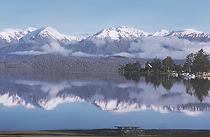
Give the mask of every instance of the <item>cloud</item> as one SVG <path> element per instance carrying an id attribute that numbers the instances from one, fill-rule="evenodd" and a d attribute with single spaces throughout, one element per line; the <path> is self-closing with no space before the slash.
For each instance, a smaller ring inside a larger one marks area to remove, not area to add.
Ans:
<path id="1" fill-rule="evenodd" d="M 179 39 L 175 37 L 149 37 L 138 40 L 137 42 L 135 42 L 131 43 L 130 48 L 127 50 L 130 52 L 138 53 L 138 57 L 145 58 L 155 58 L 153 57 L 165 58 L 166 56 L 170 56 L 176 59 L 183 59 L 185 58 L 187 54 L 196 52 L 202 48 L 206 51 L 209 52 L 210 50 L 210 43 L 200 42 L 192 42 L 188 40 L 180 39 Z"/>
<path id="2" fill-rule="evenodd" d="M 86 51 L 84 48 L 86 48 L 87 47 L 82 47 L 82 45 L 77 45 L 79 50 L 73 52 L 73 49 L 68 49 L 60 45 L 59 43 L 55 42 L 51 42 L 50 44 L 46 44 L 38 47 L 34 49 L 26 51 L 20 51 L 12 52 L 9 54 L 24 55 L 31 55 L 52 54 L 57 54 L 65 56 L 89 57 L 100 57 L 115 56 L 119 56 L 133 58 L 153 58 L 157 57 L 161 59 L 167 57 L 165 56 L 170 56 L 175 59 L 185 59 L 186 55 L 196 52 L 202 48 L 208 53 L 210 53 L 210 42 L 192 42 L 188 40 L 184 39 L 180 39 L 176 37 L 144 37 L 146 38 L 139 39 L 134 42 L 133 43 L 132 41 L 130 45 L 116 45 L 107 41 L 106 46 L 100 44 L 105 44 L 104 41 L 96 40 L 100 41 L 97 46 L 92 45 L 90 46 L 94 46 L 92 51 L 88 53 L 88 47 Z M 98 52 L 101 47 L 102 53 Z"/>
<path id="3" fill-rule="evenodd" d="M 10 54 L 21 55 L 37 55 L 48 54 L 45 52 L 32 50 L 28 51 L 22 51 L 10 52 Z"/>
<path id="4" fill-rule="evenodd" d="M 81 52 L 77 51 L 79 52 L 73 52 L 70 54 L 71 56 L 82 57 L 104 57 L 104 55 L 102 55 L 90 54 L 83 52 Z"/>
<path id="5" fill-rule="evenodd" d="M 48 44 L 47 44 L 41 47 L 41 50 L 46 53 L 52 53 L 64 55 L 66 56 L 70 54 L 72 51 L 64 48 L 65 47 L 59 46 L 61 45 L 55 42 L 52 43 Z"/>
<path id="6" fill-rule="evenodd" d="M 67 56 L 73 51 L 66 49 L 59 44 L 55 42 L 51 42 L 50 44 L 46 44 L 37 48 L 35 51 L 35 49 L 31 50 L 23 51 L 10 52 L 10 54 L 23 55 L 35 55 L 50 54 L 57 54 Z"/>

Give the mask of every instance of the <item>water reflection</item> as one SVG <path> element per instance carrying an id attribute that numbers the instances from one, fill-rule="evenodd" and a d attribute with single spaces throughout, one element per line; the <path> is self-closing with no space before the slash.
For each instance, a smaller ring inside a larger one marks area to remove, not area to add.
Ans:
<path id="1" fill-rule="evenodd" d="M 113 112 L 127 112 L 151 110 L 156 111 L 161 113 L 178 112 L 193 116 L 197 115 L 203 112 L 209 112 L 210 108 L 210 101 L 209 94 L 210 82 L 207 80 L 198 79 L 190 80 L 183 80 L 183 79 L 157 75 L 143 75 L 133 78 L 129 76 L 125 76 L 128 80 L 119 80 L 114 81 L 104 80 L 72 80 L 52 81 L 32 80 L 34 79 L 10 78 L 0 77 L 0 102 L 3 106 L 10 107 L 20 105 L 30 109 L 39 108 L 46 110 L 54 110 L 58 105 L 71 102 L 73 103 L 84 102 L 89 103 L 104 111 Z M 135 81 L 130 81 L 131 78 Z"/>
<path id="2" fill-rule="evenodd" d="M 165 90 L 170 92 L 170 91 L 174 84 L 178 82 L 178 83 L 182 83 L 185 85 L 186 89 L 185 91 L 183 89 L 183 92 L 185 92 L 190 95 L 190 96 L 194 96 L 201 102 L 203 102 L 205 98 L 209 95 L 210 85 L 210 80 L 204 79 L 195 78 L 197 79 L 191 79 L 187 80 L 179 77 L 173 77 L 168 75 L 154 74 L 137 74 L 133 75 L 128 73 L 124 75 L 126 79 L 136 81 L 134 82 L 139 82 L 139 81 L 142 77 L 145 78 L 145 82 L 148 84 L 152 84 L 155 89 L 156 89 L 160 86 L 164 87 Z"/>

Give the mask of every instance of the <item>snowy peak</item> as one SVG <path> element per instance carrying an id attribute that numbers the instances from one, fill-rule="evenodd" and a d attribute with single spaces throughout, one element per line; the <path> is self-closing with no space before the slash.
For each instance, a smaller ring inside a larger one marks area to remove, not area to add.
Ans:
<path id="1" fill-rule="evenodd" d="M 185 30 L 177 31 L 173 31 L 169 34 L 167 36 L 173 37 L 177 37 L 182 39 L 186 39 L 192 41 L 205 42 L 210 41 L 210 34 L 202 32 L 203 31 L 199 31 L 194 29 L 183 29 Z"/>
<path id="2" fill-rule="evenodd" d="M 161 37 L 159 36 L 164 37 L 170 34 L 170 31 L 165 29 L 161 29 L 161 30 L 153 33 L 152 36 L 158 36 Z"/>
<path id="3" fill-rule="evenodd" d="M 24 34 L 22 31 L 14 29 L 7 29 L 2 32 L 0 32 L 0 40 L 6 42 L 4 43 L 8 42 L 8 43 L 12 42 L 16 42 L 20 39 L 18 38 L 21 38 Z"/>
<path id="4" fill-rule="evenodd" d="M 38 29 L 33 27 L 29 27 L 25 29 L 26 30 L 24 31 L 29 33 Z M 27 33 L 26 32 L 26 34 L 27 34 Z"/>
<path id="5" fill-rule="evenodd" d="M 205 32 L 203 32 L 198 30 L 192 29 L 184 29 L 182 32 L 182 34 L 188 35 L 189 34 L 201 34 Z"/>
<path id="6" fill-rule="evenodd" d="M 41 37 L 50 38 L 57 40 L 65 40 L 65 39 L 70 41 L 73 40 L 77 40 L 77 37 L 75 36 L 67 36 L 60 33 L 55 29 L 51 27 L 44 27 L 46 28 L 41 28 L 39 31 L 38 35 Z"/>
<path id="7" fill-rule="evenodd" d="M 204 34 L 204 32 L 193 29 L 185 29 L 183 30 L 177 31 L 173 31 L 168 35 L 173 36 L 180 36 L 191 35 L 195 35 Z"/>
<path id="8" fill-rule="evenodd" d="M 159 31 L 151 33 L 146 32 L 141 30 L 130 27 L 121 26 L 119 27 L 112 27 L 104 29 L 90 36 L 86 37 L 69 36 L 62 34 L 55 29 L 51 27 L 43 27 L 38 29 L 32 28 L 28 28 L 24 30 L 12 29 L 8 29 L 0 33 L 0 51 L 1 55 L 12 54 L 22 55 L 41 54 L 63 53 L 66 55 L 75 55 L 75 53 L 80 56 L 116 56 L 131 57 L 148 58 L 152 58 L 156 56 L 162 58 L 169 55 L 177 59 L 182 59 L 193 49 L 209 49 L 210 38 L 210 34 L 200 31 L 192 29 L 187 29 L 179 31 L 171 31 L 163 29 Z M 156 51 L 161 51 L 161 53 Z M 41 53 L 41 51 L 45 51 Z"/>
<path id="9" fill-rule="evenodd" d="M 54 29 L 50 27 L 45 27 L 43 28 L 42 28 L 35 30 L 30 33 L 29 33 L 22 38 L 23 41 L 24 39 L 24 42 L 29 43 L 27 42 L 31 43 L 29 42 L 35 42 L 36 40 L 43 39 L 43 40 L 46 39 L 50 39 L 48 40 L 53 39 L 57 39 L 59 40 L 63 38 L 63 35 L 62 35 L 57 31 Z"/>
<path id="10" fill-rule="evenodd" d="M 21 41 L 21 42 L 28 43 L 44 44 L 53 42 L 57 42 L 61 44 L 69 44 L 73 41 L 79 41 L 83 38 L 79 37 L 73 36 L 67 36 L 60 33 L 55 29 L 51 27 L 44 27 L 39 29 L 38 29 L 29 33 L 22 38 Z"/>
<path id="11" fill-rule="evenodd" d="M 0 32 L 0 44 L 14 44 L 18 43 L 21 38 L 28 33 L 29 33 L 35 30 L 35 28 L 31 28 L 31 27 L 24 30 L 14 29 L 5 29 L 4 31 Z"/>
<path id="12" fill-rule="evenodd" d="M 34 33 L 37 33 L 34 35 L 37 35 L 37 37 L 49 38 L 58 39 L 59 40 L 64 39 L 64 35 L 60 34 L 58 31 L 53 28 L 49 27 L 43 27 L 45 28 L 41 28 L 35 31 Z"/>
<path id="13" fill-rule="evenodd" d="M 100 31 L 92 36 L 93 38 L 100 39 L 108 39 L 112 40 L 129 39 L 135 39 L 137 38 L 149 36 L 149 33 L 145 32 L 144 31 L 133 28 L 131 27 L 121 26 L 119 27 L 111 27 Z"/>
<path id="14" fill-rule="evenodd" d="M 102 30 L 90 37 L 89 36 L 89 40 L 118 40 L 118 41 L 122 39 L 127 40 L 134 40 L 139 38 L 150 37 L 177 37 L 181 39 L 186 39 L 192 41 L 205 42 L 210 41 L 210 34 L 200 31 L 193 29 L 186 29 L 179 31 L 170 31 L 165 29 L 161 29 L 161 30 L 156 32 L 150 33 L 137 29 L 131 27 L 121 26 L 119 27 L 112 27 L 105 29 Z"/>
<path id="15" fill-rule="evenodd" d="M 87 40 L 100 41 L 106 40 L 110 41 L 131 40 L 135 40 L 139 38 L 152 37 L 150 36 L 157 37 L 177 37 L 180 39 L 186 39 L 191 41 L 206 42 L 210 41 L 210 34 L 200 31 L 193 29 L 187 29 L 179 31 L 170 31 L 163 29 L 159 31 L 153 33 L 149 33 L 141 30 L 130 27 L 124 26 L 121 26 L 117 27 L 112 27 L 104 29 L 93 35 L 88 37 Z M 51 27 L 43 27 L 38 29 L 30 27 L 24 30 L 14 29 L 7 29 L 1 32 L 0 33 L 0 45 L 10 45 L 14 44 L 25 43 L 44 44 L 52 42 L 57 42 L 60 44 L 68 45 L 82 40 L 86 38 L 85 37 L 79 36 L 68 36 L 60 33 L 55 29 Z"/>

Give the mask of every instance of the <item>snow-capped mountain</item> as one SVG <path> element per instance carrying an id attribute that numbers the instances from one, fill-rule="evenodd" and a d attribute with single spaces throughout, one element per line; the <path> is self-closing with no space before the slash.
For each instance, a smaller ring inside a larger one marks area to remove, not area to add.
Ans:
<path id="1" fill-rule="evenodd" d="M 127 27 L 119 27 L 113 28 L 105 29 L 81 41 L 74 45 L 71 45 L 70 48 L 73 52 L 81 52 L 89 54 L 99 55 L 124 56 L 128 57 L 147 58 L 152 58 L 156 57 L 163 58 L 166 56 L 171 56 L 177 59 L 183 59 L 188 54 L 192 52 L 196 52 L 198 50 L 202 48 L 208 51 L 208 45 L 209 47 L 210 40 L 208 40 L 209 34 L 194 30 L 175 31 L 171 31 L 163 29 L 159 31 L 152 33 L 145 32 L 141 30 L 136 29 Z"/>
<path id="2" fill-rule="evenodd" d="M 192 41 L 202 42 L 206 42 L 210 41 L 210 34 L 204 33 L 204 32 L 193 29 L 184 29 L 186 30 L 177 31 L 173 31 L 169 34 L 165 36 L 172 37 L 177 37 L 182 39 L 186 39 Z"/>
<path id="3" fill-rule="evenodd" d="M 1 32 L 0 33 L 0 45 L 7 45 L 18 44 L 20 39 L 27 34 L 37 29 L 33 28 L 29 27 L 31 28 L 24 29 L 26 30 L 12 29 L 7 29 Z"/>
<path id="4" fill-rule="evenodd" d="M 96 39 L 103 40 L 101 39 L 112 40 L 117 40 L 126 39 L 131 40 L 143 37 L 146 37 L 150 35 L 150 33 L 144 32 L 144 31 L 133 28 L 131 27 L 122 26 L 118 27 L 112 27 L 105 29 L 102 30 L 96 33 L 92 36 L 87 39 Z"/>
<path id="5" fill-rule="evenodd" d="M 143 38 L 148 37 L 152 34 L 130 27 L 120 26 L 122 27 L 112 27 L 105 29 L 102 30 L 84 39 L 76 44 L 70 46 L 70 49 L 75 52 L 81 52 L 89 54 L 102 55 L 113 55 L 117 53 L 125 52 L 129 52 L 128 50 L 131 44 L 137 40 Z"/>
<path id="6" fill-rule="evenodd" d="M 45 27 L 37 29 L 33 28 L 29 28 L 25 30 L 17 30 L 13 29 L 7 30 L 0 32 L 0 51 L 1 55 L 7 54 L 20 55 L 30 55 L 49 54 L 56 53 L 57 50 L 59 54 L 65 53 L 65 55 L 90 56 L 121 56 L 143 58 L 152 58 L 156 57 L 163 58 L 166 56 L 171 56 L 176 59 L 183 59 L 188 53 L 195 52 L 202 48 L 208 52 L 209 52 L 210 38 L 210 34 L 200 31 L 192 29 L 188 29 L 179 31 L 171 31 L 163 29 L 159 31 L 150 33 L 137 29 L 131 27 L 121 26 L 119 27 L 112 27 L 104 29 L 94 34 L 87 37 L 77 36 L 68 36 L 60 33 L 52 27 Z"/>
<path id="7" fill-rule="evenodd" d="M 81 36 L 70 36 L 64 35 L 58 32 L 58 31 L 51 27 L 45 27 L 37 29 L 35 28 L 30 27 L 28 28 L 23 30 L 17 29 L 5 29 L 4 31 L 0 32 L 0 45 L 1 47 L 11 45 L 30 44 L 36 44 L 40 45 L 44 44 L 48 44 L 52 42 L 56 42 L 64 45 L 79 41 L 83 39 L 85 37 Z"/>
<path id="8" fill-rule="evenodd" d="M 161 29 L 160 31 L 155 32 L 150 36 L 156 37 L 154 36 L 160 37 L 164 37 L 170 34 L 170 31 L 165 29 Z"/>
<path id="9" fill-rule="evenodd" d="M 71 36 L 67 36 L 60 33 L 56 30 L 54 28 L 48 27 L 42 27 L 44 28 L 37 29 L 29 33 L 28 33 L 19 40 L 21 41 L 19 42 L 28 44 L 29 43 L 41 45 L 46 44 L 48 44 L 52 42 L 57 42 L 61 44 L 69 44 L 75 41 L 79 41 L 83 38 L 81 37 Z"/>
<path id="10" fill-rule="evenodd" d="M 175 37 L 179 38 L 184 39 L 195 41 L 202 42 L 210 41 L 210 34 L 200 31 L 193 29 L 188 29 L 177 31 L 172 31 L 164 29 L 162 29 L 159 31 L 150 33 L 145 31 L 133 28 L 131 27 L 122 26 L 118 27 L 112 27 L 105 29 L 102 30 L 96 33 L 87 39 L 93 39 L 93 40 L 97 39 L 104 40 L 102 39 L 109 40 L 118 40 L 118 41 L 122 39 L 134 40 L 139 38 L 152 37 Z"/>

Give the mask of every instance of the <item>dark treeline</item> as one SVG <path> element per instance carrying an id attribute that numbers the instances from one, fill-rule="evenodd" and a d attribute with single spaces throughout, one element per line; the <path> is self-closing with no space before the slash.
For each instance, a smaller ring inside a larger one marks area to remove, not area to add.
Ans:
<path id="1" fill-rule="evenodd" d="M 186 59 L 184 64 L 175 64 L 174 60 L 169 56 L 162 60 L 158 58 L 154 58 L 153 60 L 149 61 L 146 62 L 143 67 L 139 62 L 125 64 L 125 65 L 120 66 L 119 71 L 122 74 L 128 73 L 131 75 L 135 75 L 138 73 L 154 73 L 169 74 L 173 72 L 180 73 L 186 72 L 191 73 L 197 74 L 199 73 L 208 72 L 210 69 L 209 55 L 202 49 L 195 53 L 190 53 L 190 54 L 186 56 Z"/>
<path id="2" fill-rule="evenodd" d="M 187 72 L 193 73 L 197 73 L 208 72 L 210 70 L 210 66 L 209 55 L 202 49 L 200 50 L 196 53 L 195 54 L 191 53 L 192 54 L 187 55 L 185 62 L 183 66 L 183 70 Z"/>

